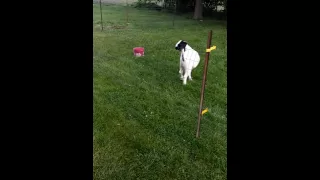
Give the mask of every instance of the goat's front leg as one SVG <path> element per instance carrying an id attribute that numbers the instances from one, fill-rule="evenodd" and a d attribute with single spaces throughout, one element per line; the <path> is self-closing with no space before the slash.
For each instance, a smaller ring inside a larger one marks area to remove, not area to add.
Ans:
<path id="1" fill-rule="evenodd" d="M 188 78 L 191 82 L 192 81 L 192 77 L 191 74 L 192 70 L 188 71 Z"/>
<path id="2" fill-rule="evenodd" d="M 180 66 L 179 72 L 181 81 L 183 78 L 183 74 L 184 74 L 182 66 L 181 57 L 180 59 L 180 65 L 179 68 Z"/>
<path id="3" fill-rule="evenodd" d="M 185 72 L 184 71 L 182 67 L 180 67 L 180 72 L 179 70 L 180 75 L 180 79 L 183 80 Z"/>
<path id="4" fill-rule="evenodd" d="M 188 78 L 191 82 L 193 80 L 190 74 L 188 77 Z"/>
<path id="5" fill-rule="evenodd" d="M 191 70 L 190 69 L 186 69 L 183 76 L 183 84 L 186 85 L 188 77 L 191 78 Z"/>
<path id="6" fill-rule="evenodd" d="M 186 85 L 187 81 L 187 77 L 188 77 L 187 73 L 184 73 L 183 78 L 183 85 Z"/>

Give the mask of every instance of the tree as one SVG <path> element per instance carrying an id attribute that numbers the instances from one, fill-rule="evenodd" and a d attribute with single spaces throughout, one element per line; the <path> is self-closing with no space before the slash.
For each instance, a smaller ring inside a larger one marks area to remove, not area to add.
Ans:
<path id="1" fill-rule="evenodd" d="M 196 0 L 195 7 L 194 15 L 193 19 L 194 19 L 198 20 L 203 18 L 203 4 L 202 0 Z"/>

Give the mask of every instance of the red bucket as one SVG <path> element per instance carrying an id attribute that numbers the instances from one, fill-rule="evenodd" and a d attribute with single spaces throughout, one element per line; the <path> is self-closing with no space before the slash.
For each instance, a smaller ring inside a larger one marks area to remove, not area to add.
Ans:
<path id="1" fill-rule="evenodd" d="M 133 50 L 134 56 L 141 57 L 139 56 L 144 56 L 144 48 L 142 47 L 137 47 L 133 48 Z"/>

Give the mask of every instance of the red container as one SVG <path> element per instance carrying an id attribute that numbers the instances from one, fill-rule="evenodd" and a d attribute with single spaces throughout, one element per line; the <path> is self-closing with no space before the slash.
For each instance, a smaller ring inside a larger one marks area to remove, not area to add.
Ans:
<path id="1" fill-rule="evenodd" d="M 134 56 L 141 57 L 139 56 L 144 56 L 144 48 L 142 47 L 137 47 L 133 48 L 133 50 Z"/>

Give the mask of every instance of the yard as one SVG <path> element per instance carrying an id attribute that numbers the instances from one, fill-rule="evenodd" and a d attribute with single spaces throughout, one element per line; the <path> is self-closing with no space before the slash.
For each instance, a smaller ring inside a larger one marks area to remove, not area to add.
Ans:
<path id="1" fill-rule="evenodd" d="M 100 13 L 98 4 L 93 4 L 94 16 L 93 28 L 94 74 L 93 97 L 94 111 L 93 118 L 94 122 L 93 137 L 93 161 L 94 179 L 149 179 L 159 179 L 163 180 L 172 179 L 202 179 L 225 180 L 227 171 L 227 119 L 226 115 L 227 95 L 227 62 L 226 27 L 225 23 L 213 20 L 194 21 L 185 16 L 177 16 L 173 27 L 172 14 L 163 12 L 128 8 L 129 17 L 127 25 L 126 7 L 119 5 L 103 5 L 103 13 L 104 31 L 100 31 Z M 186 40 L 192 48 L 198 51 L 201 57 L 200 65 L 192 72 L 193 80 L 184 87 L 179 77 L 179 53 L 174 48 L 176 42 L 181 39 Z M 213 36 L 212 44 L 217 46 L 217 50 L 212 51 L 209 62 L 204 104 L 209 110 L 202 119 L 200 138 L 195 138 L 199 102 L 207 35 L 212 28 Z M 145 46 L 145 57 L 133 57 L 132 47 Z"/>

